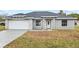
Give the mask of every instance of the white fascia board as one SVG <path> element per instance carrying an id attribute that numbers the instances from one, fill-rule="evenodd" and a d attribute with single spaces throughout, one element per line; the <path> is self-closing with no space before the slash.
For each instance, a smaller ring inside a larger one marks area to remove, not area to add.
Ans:
<path id="1" fill-rule="evenodd" d="M 58 17 L 56 16 L 40 16 L 43 17 Z"/>
<path id="2" fill-rule="evenodd" d="M 32 18 L 35 19 L 43 19 L 41 18 Z"/>
<path id="3" fill-rule="evenodd" d="M 76 18 L 55 18 L 58 19 L 78 19 Z"/>

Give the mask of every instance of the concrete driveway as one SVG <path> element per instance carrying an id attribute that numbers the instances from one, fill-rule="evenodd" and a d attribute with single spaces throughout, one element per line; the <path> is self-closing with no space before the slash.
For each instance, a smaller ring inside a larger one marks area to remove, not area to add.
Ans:
<path id="1" fill-rule="evenodd" d="M 4 47 L 4 46 L 14 40 L 22 35 L 26 32 L 28 31 L 26 30 L 3 30 L 5 31 L 0 31 L 0 48 Z"/>

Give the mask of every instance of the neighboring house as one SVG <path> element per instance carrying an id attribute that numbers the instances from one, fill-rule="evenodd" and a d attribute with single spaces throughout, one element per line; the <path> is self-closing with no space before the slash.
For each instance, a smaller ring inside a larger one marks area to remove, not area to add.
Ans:
<path id="1" fill-rule="evenodd" d="M 75 20 L 75 25 L 79 26 L 79 19 L 77 20 Z"/>
<path id="2" fill-rule="evenodd" d="M 77 19 L 69 16 L 68 16 L 55 13 L 46 11 L 34 11 L 36 12 L 32 12 L 25 14 L 20 14 L 22 13 L 11 15 L 13 16 L 9 16 L 5 19 L 7 19 L 5 22 L 6 26 L 4 26 L 8 29 L 23 29 L 36 30 L 41 29 L 39 30 L 46 29 L 74 29 L 75 23 L 75 21 L 73 20 Z"/>
<path id="3" fill-rule="evenodd" d="M 0 15 L 0 25 L 6 26 L 5 25 L 5 16 Z"/>
<path id="4" fill-rule="evenodd" d="M 3 26 L 5 25 L 5 21 L 0 21 L 0 25 L 4 25 Z"/>

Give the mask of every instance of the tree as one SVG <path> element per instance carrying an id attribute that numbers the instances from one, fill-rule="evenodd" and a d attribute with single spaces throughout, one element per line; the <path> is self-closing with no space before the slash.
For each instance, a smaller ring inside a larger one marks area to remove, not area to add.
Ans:
<path id="1" fill-rule="evenodd" d="M 75 17 L 79 19 L 79 14 L 75 13 L 70 13 L 72 14 L 68 14 L 68 16 Z"/>
<path id="2" fill-rule="evenodd" d="M 0 18 L 0 21 L 3 21 L 6 20 L 1 17 Z"/>
<path id="3" fill-rule="evenodd" d="M 60 10 L 59 14 L 61 15 L 65 15 L 66 17 L 66 12 L 65 14 L 63 10 Z"/>

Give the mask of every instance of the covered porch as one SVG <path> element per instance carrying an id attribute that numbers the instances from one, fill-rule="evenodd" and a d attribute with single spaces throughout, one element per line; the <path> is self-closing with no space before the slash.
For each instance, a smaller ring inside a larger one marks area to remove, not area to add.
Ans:
<path id="1" fill-rule="evenodd" d="M 55 19 L 53 18 L 42 18 L 38 19 L 32 19 L 33 21 L 33 29 L 36 30 L 42 30 L 53 29 L 55 25 Z"/>

